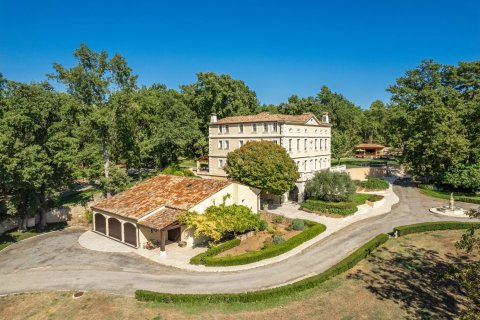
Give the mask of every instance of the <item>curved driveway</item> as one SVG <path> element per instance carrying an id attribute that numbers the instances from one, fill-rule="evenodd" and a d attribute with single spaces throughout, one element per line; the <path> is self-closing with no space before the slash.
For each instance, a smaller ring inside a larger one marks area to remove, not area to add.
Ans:
<path id="1" fill-rule="evenodd" d="M 395 226 L 428 221 L 455 220 L 469 220 L 464 218 L 454 218 L 437 215 L 428 212 L 428 208 L 447 202 L 423 196 L 413 188 L 398 182 L 394 187 L 394 191 L 400 197 L 400 202 L 391 212 L 354 223 L 322 240 L 295 256 L 277 263 L 249 270 L 234 272 L 192 272 L 164 266 L 133 254 L 107 253 L 90 251 L 80 246 L 77 240 L 84 230 L 69 229 L 31 239 L 12 246 L 0 252 L 0 294 L 4 294 L 28 291 L 61 290 L 77 290 L 104 291 L 132 295 L 136 289 L 145 289 L 164 292 L 185 293 L 206 293 L 241 292 L 276 286 L 294 281 L 323 271 L 381 232 L 390 232 Z"/>

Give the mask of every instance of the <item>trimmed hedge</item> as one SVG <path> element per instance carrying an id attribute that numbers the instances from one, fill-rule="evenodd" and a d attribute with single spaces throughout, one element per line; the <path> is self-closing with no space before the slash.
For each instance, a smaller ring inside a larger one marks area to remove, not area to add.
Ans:
<path id="1" fill-rule="evenodd" d="M 237 246 L 241 243 L 241 239 L 233 239 L 220 244 L 221 245 L 212 246 L 206 251 L 195 256 L 190 259 L 190 264 L 199 265 L 205 264 L 204 259 L 208 257 L 214 256 L 222 252 Z"/>
<path id="2" fill-rule="evenodd" d="M 242 265 L 252 263 L 277 256 L 286 252 L 313 238 L 326 230 L 325 225 L 308 221 L 305 221 L 305 225 L 309 228 L 282 243 L 257 251 L 248 252 L 237 256 L 232 256 L 216 257 L 213 255 L 203 256 L 202 262 L 207 266 L 229 266 Z"/>
<path id="3" fill-rule="evenodd" d="M 247 303 L 272 300 L 275 300 L 282 296 L 286 296 L 310 289 L 315 287 L 329 279 L 342 273 L 350 269 L 370 254 L 374 250 L 388 240 L 388 235 L 384 234 L 380 234 L 356 250 L 347 257 L 325 271 L 319 274 L 299 281 L 292 284 L 270 289 L 240 293 L 212 294 L 179 294 L 163 293 L 144 290 L 136 290 L 135 295 L 136 299 L 140 301 L 152 301 L 164 303 L 231 303 L 235 302 L 240 303 Z"/>
<path id="4" fill-rule="evenodd" d="M 366 181 L 362 181 L 360 184 L 360 186 L 368 190 L 385 190 L 389 188 L 389 183 L 386 181 L 382 179 L 376 178 L 371 178 Z"/>
<path id="5" fill-rule="evenodd" d="M 394 232 L 396 231 L 398 236 L 403 236 L 408 234 L 426 232 L 426 231 L 449 230 L 456 230 L 467 229 L 472 227 L 476 229 L 480 229 L 480 222 L 463 222 L 448 221 L 444 222 L 428 222 L 416 224 L 402 226 L 394 228 Z"/>
<path id="6" fill-rule="evenodd" d="M 318 200 L 309 199 L 301 203 L 301 208 L 316 212 L 323 213 L 331 213 L 340 215 L 345 216 L 353 214 L 358 210 L 357 206 L 364 204 L 368 201 L 375 202 L 383 199 L 383 196 L 371 194 L 366 194 L 358 193 L 353 196 L 352 201 L 346 202 L 329 202 Z"/>
<path id="7" fill-rule="evenodd" d="M 432 190 L 433 187 L 429 187 L 432 185 L 419 185 L 420 192 L 425 195 L 437 198 L 448 200 L 450 199 L 450 192 L 444 191 L 442 191 Z M 463 194 L 457 195 L 459 194 L 454 192 L 454 197 L 455 201 L 465 202 L 469 203 L 480 204 L 480 197 L 478 196 L 470 196 Z"/>

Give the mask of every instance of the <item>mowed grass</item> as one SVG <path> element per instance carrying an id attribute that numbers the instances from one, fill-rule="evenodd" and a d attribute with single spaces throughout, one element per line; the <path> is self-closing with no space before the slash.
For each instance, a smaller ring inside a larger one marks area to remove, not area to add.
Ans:
<path id="1" fill-rule="evenodd" d="M 72 299 L 73 292 L 59 292 L 37 293 L 0 297 L 1 318 L 10 319 L 194 319 L 379 319 L 402 319 L 406 318 L 419 319 L 442 319 L 453 318 L 462 311 L 464 298 L 455 285 L 442 277 L 451 263 L 463 263 L 469 259 L 478 260 L 478 256 L 467 256 L 453 246 L 464 232 L 449 230 L 410 235 L 396 239 L 392 239 L 378 249 L 368 258 L 349 271 L 326 282 L 314 289 L 268 303 L 199 305 L 195 304 L 185 304 L 171 305 L 154 303 L 138 302 L 132 297 L 128 297 L 103 293 L 86 292 L 81 298 Z"/>
<path id="2" fill-rule="evenodd" d="M 4 233 L 0 237 L 0 250 L 2 250 L 10 245 L 19 241 L 24 240 L 29 238 L 40 234 L 57 230 L 61 230 L 67 226 L 67 224 L 63 222 L 58 222 L 60 223 L 55 223 L 49 224 L 42 230 L 35 228 L 30 229 L 24 232 L 18 231 L 16 230 Z"/>

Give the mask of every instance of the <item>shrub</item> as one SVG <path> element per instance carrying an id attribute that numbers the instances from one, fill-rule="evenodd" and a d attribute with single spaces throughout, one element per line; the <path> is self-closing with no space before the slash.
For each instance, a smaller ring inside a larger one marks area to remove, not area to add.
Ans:
<path id="1" fill-rule="evenodd" d="M 268 225 L 267 221 L 266 221 L 262 219 L 260 222 L 259 227 L 259 231 L 262 231 L 267 230 L 268 226 Z"/>
<path id="2" fill-rule="evenodd" d="M 364 188 L 370 190 L 384 190 L 389 188 L 389 183 L 386 181 L 382 179 L 376 178 L 371 178 L 366 181 L 362 181 L 360 185 Z"/>
<path id="3" fill-rule="evenodd" d="M 346 201 L 350 200 L 355 192 L 355 186 L 348 174 L 339 172 L 322 171 L 315 174 L 313 178 L 307 182 L 305 189 L 306 197 L 310 199 L 329 201 L 335 202 Z"/>
<path id="4" fill-rule="evenodd" d="M 428 222 L 416 224 L 402 226 L 394 228 L 394 231 L 396 231 L 398 236 L 403 236 L 408 234 L 439 230 L 456 230 L 467 229 L 472 227 L 476 229 L 480 229 L 480 222 L 461 222 L 448 221 L 444 222 Z"/>
<path id="5" fill-rule="evenodd" d="M 232 239 L 234 240 L 227 241 L 221 244 L 215 246 L 211 246 L 208 250 L 191 258 L 190 260 L 190 264 L 198 265 L 203 264 L 204 264 L 204 258 L 207 257 L 214 256 L 222 252 L 230 249 L 239 245 L 240 245 L 241 241 L 240 239 Z"/>
<path id="6" fill-rule="evenodd" d="M 92 210 L 88 209 L 85 212 L 86 219 L 89 224 L 92 224 L 93 222 L 93 214 Z"/>
<path id="7" fill-rule="evenodd" d="M 276 224 L 279 224 L 283 222 L 284 221 L 284 217 L 280 215 L 274 215 L 272 218 L 272 222 Z"/>
<path id="8" fill-rule="evenodd" d="M 180 294 L 162 293 L 144 290 L 136 290 L 135 295 L 136 299 L 140 301 L 152 301 L 164 303 L 246 303 L 264 301 L 278 301 L 279 298 L 307 290 L 315 287 L 329 279 L 348 270 L 369 255 L 374 250 L 388 240 L 387 234 L 380 234 L 356 250 L 347 257 L 325 271 L 319 274 L 299 281 L 292 284 L 270 289 L 240 293 L 210 294 Z"/>
<path id="9" fill-rule="evenodd" d="M 303 230 L 305 226 L 304 221 L 305 220 L 299 219 L 294 219 L 292 222 L 292 229 L 295 230 Z"/>
<path id="10" fill-rule="evenodd" d="M 305 223 L 309 228 L 280 244 L 269 247 L 259 251 L 254 251 L 235 256 L 221 257 L 208 256 L 203 259 L 206 266 L 228 266 L 248 264 L 269 258 L 277 256 L 286 252 L 313 238 L 323 232 L 326 228 L 323 224 L 313 223 L 315 222 L 305 221 Z"/>
<path id="11" fill-rule="evenodd" d="M 272 240 L 273 244 L 278 245 L 279 245 L 285 242 L 285 240 L 282 236 L 278 235 L 274 235 L 272 238 Z"/>
<path id="12" fill-rule="evenodd" d="M 188 169 L 183 168 L 178 165 L 179 164 L 172 164 L 170 165 L 164 169 L 162 171 L 163 174 L 166 174 L 178 176 L 195 177 L 195 174 L 191 171 Z"/>

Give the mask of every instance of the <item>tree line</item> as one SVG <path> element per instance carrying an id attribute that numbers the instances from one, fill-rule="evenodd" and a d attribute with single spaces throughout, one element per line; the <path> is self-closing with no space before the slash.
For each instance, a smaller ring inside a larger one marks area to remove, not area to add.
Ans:
<path id="1" fill-rule="evenodd" d="M 392 99 L 388 105 L 376 100 L 366 111 L 324 85 L 315 97 L 301 98 L 293 94 L 286 102 L 276 105 L 260 105 L 255 93 L 242 81 L 210 72 L 198 73 L 196 83 L 179 86 L 178 90 L 168 88 L 161 83 L 143 87 L 137 84 L 137 76 L 129 66 L 125 58 L 118 54 L 111 56 L 105 51 L 96 52 L 83 44 L 74 52 L 75 64 L 69 67 L 56 63 L 45 81 L 34 83 L 22 83 L 9 80 L 0 75 L 0 183 L 2 198 L 7 204 L 7 213 L 24 220 L 35 213 L 45 213 L 58 198 L 59 192 L 78 180 L 98 181 L 107 196 L 122 190 L 126 185 L 126 169 L 163 168 L 183 157 L 194 158 L 208 153 L 208 126 L 210 113 L 216 112 L 220 118 L 229 116 L 253 114 L 264 111 L 292 114 L 312 112 L 320 119 L 323 112 L 329 112 L 334 129 L 332 143 L 334 156 L 338 158 L 351 155 L 354 145 L 372 136 L 375 142 L 391 145 L 402 151 L 402 161 L 417 174 L 432 175 L 463 163 L 468 165 L 477 163 L 480 145 L 478 131 L 480 110 L 478 97 L 480 66 L 479 62 L 461 63 L 457 66 L 442 66 L 430 61 L 424 62 L 419 68 L 409 71 L 390 88 Z M 53 84 L 63 86 L 65 90 L 55 90 Z M 40 224 L 45 225 L 44 214 Z"/>

